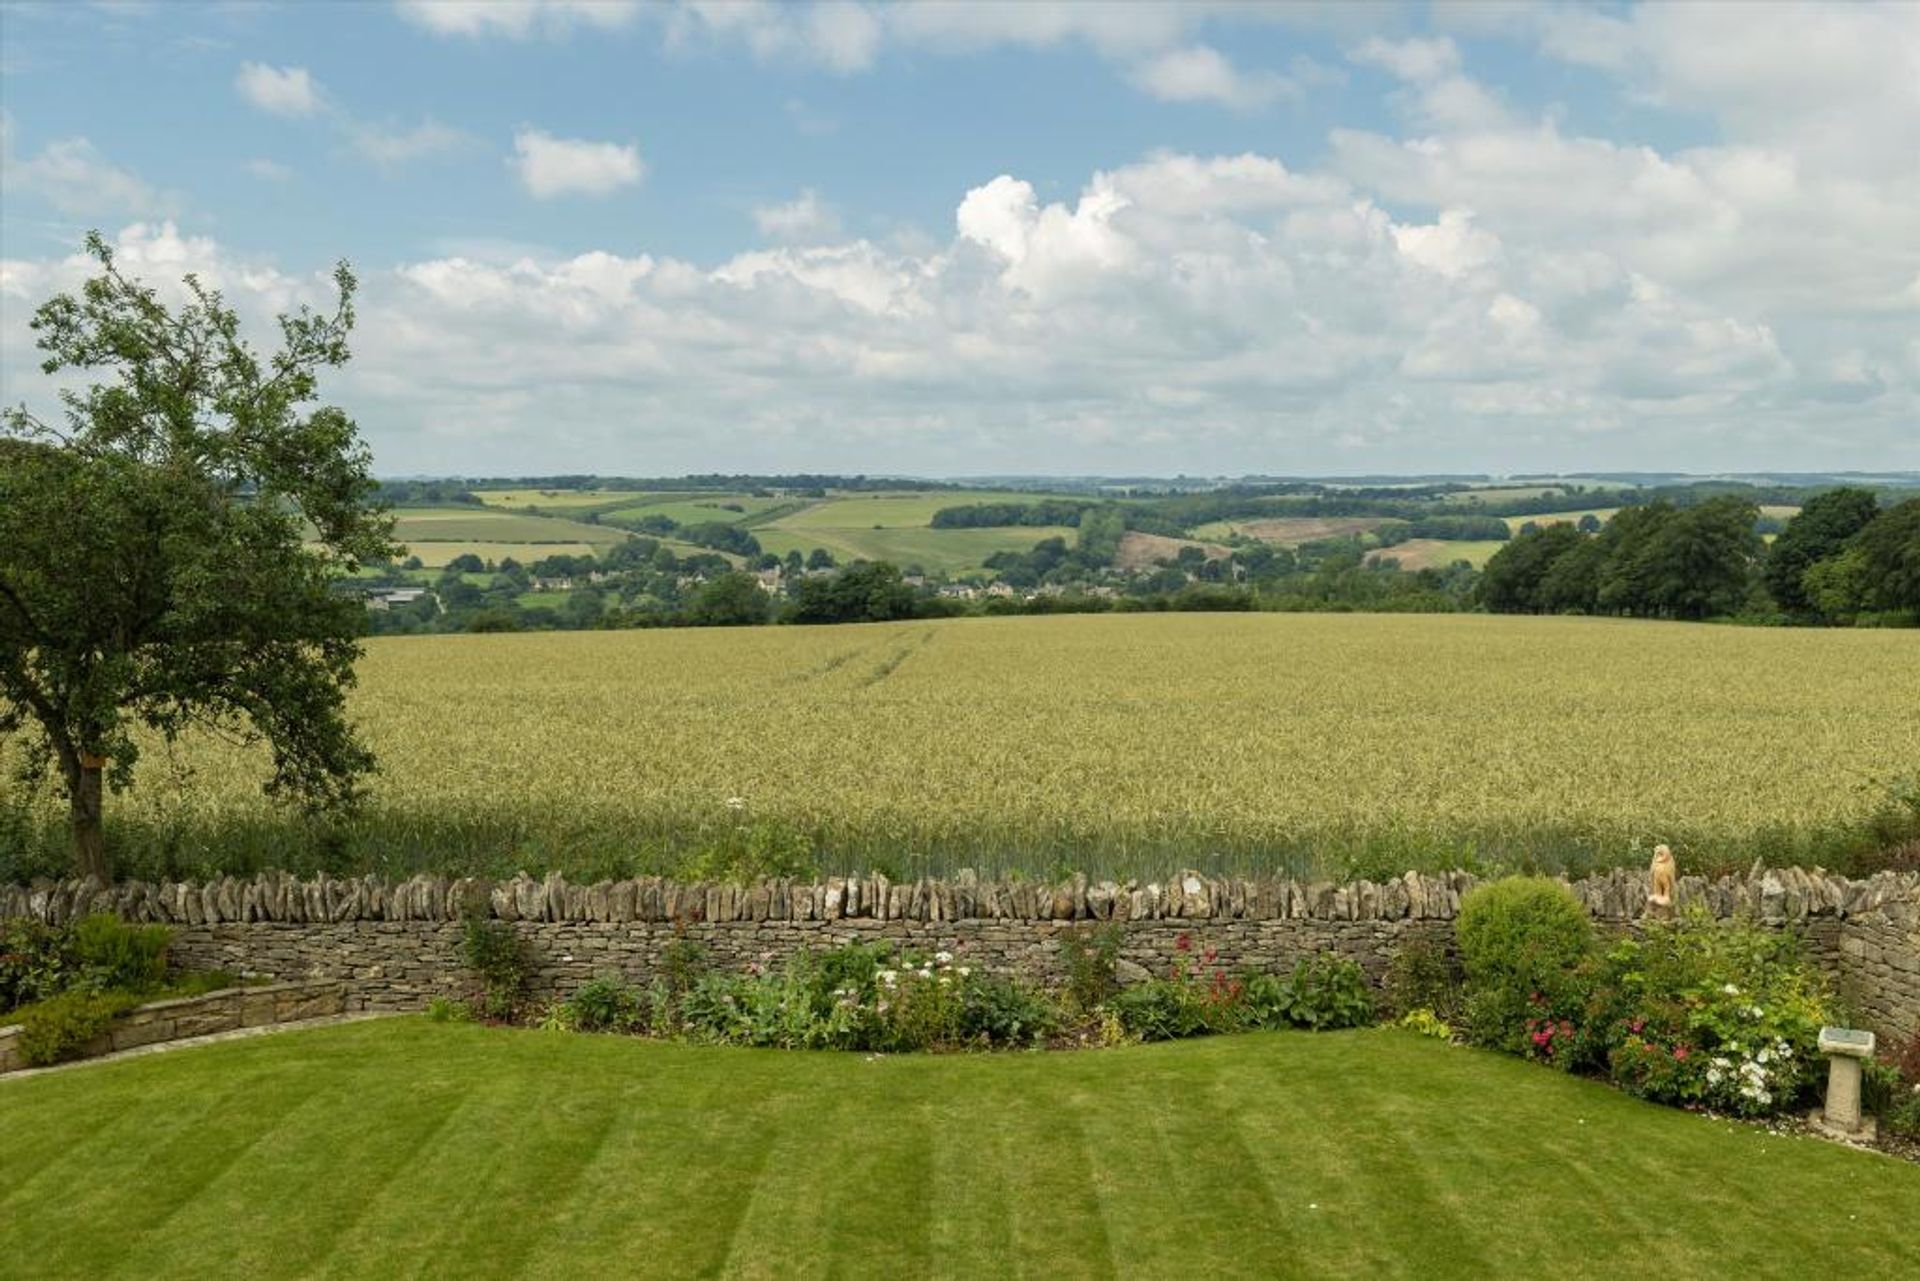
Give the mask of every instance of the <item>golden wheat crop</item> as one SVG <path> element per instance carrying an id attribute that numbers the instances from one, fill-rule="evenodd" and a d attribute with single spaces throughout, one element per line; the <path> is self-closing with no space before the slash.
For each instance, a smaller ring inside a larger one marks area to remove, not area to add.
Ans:
<path id="1" fill-rule="evenodd" d="M 325 848 L 259 797 L 257 761 L 210 743 L 182 753 L 178 774 L 156 753 L 135 793 L 111 802 L 128 856 L 192 868 L 328 859 L 342 865 L 647 870 L 747 829 L 809 845 L 819 866 L 917 868 L 1156 870 L 1176 865 L 1377 871 L 1475 860 L 1564 866 L 1631 860 L 1662 839 L 1697 866 L 1814 855 L 1876 804 L 1870 784 L 1920 764 L 1920 639 L 1895 631 L 1773 630 L 1593 620 L 1415 616 L 1139 615 L 980 620 L 851 627 L 393 638 L 370 642 L 353 708 L 383 764 L 368 813 Z"/>

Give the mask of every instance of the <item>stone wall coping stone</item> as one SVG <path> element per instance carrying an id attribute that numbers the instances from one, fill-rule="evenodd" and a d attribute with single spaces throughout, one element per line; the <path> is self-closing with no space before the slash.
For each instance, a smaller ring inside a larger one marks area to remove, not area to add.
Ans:
<path id="1" fill-rule="evenodd" d="M 1451 920 L 1480 879 L 1464 870 L 1339 884 L 1290 878 L 1211 878 L 1189 869 L 1162 881 L 1091 881 L 1081 874 L 1055 884 L 1033 881 L 982 882 L 965 868 L 952 878 L 893 881 L 879 874 L 808 881 L 772 878 L 751 882 L 681 882 L 653 876 L 575 886 L 557 873 L 500 880 L 418 876 L 393 883 L 375 877 L 298 879 L 284 872 L 195 883 L 102 882 L 89 878 L 0 885 L 0 917 L 26 917 L 57 924 L 98 912 L 132 921 L 194 926 L 239 923 L 447 922 L 474 916 L 537 923 L 754 925 L 811 922 L 1014 922 L 1312 920 L 1341 921 Z M 1855 880 L 1823 870 L 1756 866 L 1743 876 L 1680 877 L 1674 898 L 1681 910 L 1697 903 L 1718 918 L 1745 914 L 1773 923 L 1824 917 L 1844 919 L 1870 913 L 1920 920 L 1920 872 L 1886 872 Z M 1646 915 L 1649 884 L 1646 870 L 1623 868 L 1563 882 L 1600 921 L 1633 921 Z"/>

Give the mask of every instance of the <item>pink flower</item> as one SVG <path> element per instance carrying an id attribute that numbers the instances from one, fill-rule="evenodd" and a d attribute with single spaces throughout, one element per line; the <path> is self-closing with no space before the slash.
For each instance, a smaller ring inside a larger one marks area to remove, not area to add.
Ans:
<path id="1" fill-rule="evenodd" d="M 1675 1048 L 1673 1055 L 1676 1061 L 1685 1061 L 1689 1054 L 1689 1048 L 1683 1045 Z"/>

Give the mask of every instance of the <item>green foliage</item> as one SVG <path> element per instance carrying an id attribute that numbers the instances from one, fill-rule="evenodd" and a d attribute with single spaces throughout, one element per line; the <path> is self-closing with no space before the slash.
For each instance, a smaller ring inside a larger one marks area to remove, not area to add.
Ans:
<path id="1" fill-rule="evenodd" d="M 72 951 L 72 930 L 28 918 L 11 918 L 0 922 L 0 1012 L 41 1001 L 58 994 L 75 984 L 79 961 Z"/>
<path id="2" fill-rule="evenodd" d="M 79 921 L 73 930 L 73 954 L 80 968 L 80 984 L 99 990 L 118 989 L 144 992 L 165 982 L 167 953 L 173 932 L 166 925 L 130 925 L 109 914 L 96 914 Z"/>
<path id="3" fill-rule="evenodd" d="M 1697 1105 L 1742 1115 L 1770 1115 L 1798 1107 L 1818 1080 L 1817 1035 L 1828 1014 L 1828 999 L 1818 973 L 1803 960 L 1795 937 L 1754 925 L 1718 922 L 1697 913 L 1672 924 L 1652 927 L 1641 942 L 1624 942 L 1611 951 L 1586 1000 L 1587 1041 L 1604 1044 L 1609 1075 L 1627 1091 L 1658 1102 Z"/>
<path id="4" fill-rule="evenodd" d="M 1423 1009 L 1451 1018 L 1458 1010 L 1461 998 L 1460 978 L 1442 945 L 1425 940 L 1414 940 L 1397 949 L 1389 963 L 1383 985 L 1388 1008 L 1402 1016 Z"/>
<path id="5" fill-rule="evenodd" d="M 900 569 L 886 562 L 860 562 L 832 574 L 803 578 L 798 584 L 786 616 L 787 621 L 806 624 L 880 622 L 914 617 L 918 597 L 903 581 Z"/>
<path id="6" fill-rule="evenodd" d="M 647 993 L 616 976 L 604 975 L 595 978 L 580 987 L 565 1004 L 571 1009 L 573 1027 L 579 1031 L 631 1033 L 646 1028 L 650 1005 Z"/>
<path id="7" fill-rule="evenodd" d="M 799 953 L 777 971 L 736 975 L 708 973 L 696 980 L 679 1003 L 677 1025 L 684 1035 L 703 1041 L 767 1047 L 895 1052 L 1030 1045 L 1059 1027 L 1059 1013 L 1045 995 L 1012 980 L 978 973 L 943 951 L 928 957 L 893 954 L 888 944 L 852 944 L 825 953 Z"/>
<path id="8" fill-rule="evenodd" d="M 694 626 L 749 626 L 766 622 L 771 613 L 771 599 L 753 575 L 743 572 L 729 572 L 714 577 L 702 585 L 685 611 L 684 621 Z"/>
<path id="9" fill-rule="evenodd" d="M 191 275 L 186 306 L 169 311 L 152 290 L 120 273 L 104 240 L 92 233 L 86 247 L 101 269 L 76 295 L 56 295 L 33 314 L 46 372 L 104 370 L 108 380 L 62 393 L 66 423 L 57 428 L 18 408 L 0 417 L 0 737 L 23 734 L 36 761 L 54 766 L 70 804 L 76 868 L 110 881 L 101 821 L 103 776 L 117 790 L 131 784 L 142 741 L 172 741 L 188 728 L 222 729 L 271 746 L 270 794 L 294 796 L 315 807 L 350 803 L 373 762 L 344 715 L 365 610 L 333 589 L 337 571 L 395 555 L 387 521 L 371 504 L 370 458 L 350 418 L 334 407 L 313 407 L 319 370 L 345 362 L 355 281 L 344 264 L 334 273 L 340 301 L 330 316 L 302 310 L 281 320 L 282 349 L 264 363 L 241 338 L 237 313 Z"/>
<path id="10" fill-rule="evenodd" d="M 1286 1019 L 1293 1025 L 1311 1030 L 1328 1030 L 1363 1026 L 1373 1021 L 1375 1011 L 1372 996 L 1363 971 L 1356 962 L 1327 953 L 1299 960 L 1286 983 L 1289 998 L 1285 1004 Z"/>
<path id="11" fill-rule="evenodd" d="M 987 975 L 972 976 L 963 984 L 957 1024 L 960 1037 L 965 1043 L 1017 1047 L 1034 1044 L 1059 1030 L 1062 1022 L 1060 1010 L 1045 993 L 1016 979 Z"/>
<path id="12" fill-rule="evenodd" d="M 682 857 L 674 871 L 678 879 L 689 881 L 725 881 L 741 884 L 776 877 L 807 880 L 817 876 L 820 871 L 812 838 L 803 829 L 777 818 L 748 817 L 742 812 L 711 833 L 698 849 Z"/>
<path id="13" fill-rule="evenodd" d="M 20 1017 L 21 1032 L 18 1044 L 23 1060 L 31 1066 L 42 1066 L 81 1057 L 88 1044 L 109 1030 L 114 1018 L 140 1002 L 132 993 L 75 988 L 52 997 L 26 1010 Z"/>
<path id="14" fill-rule="evenodd" d="M 510 1019 L 524 1004 L 532 959 L 528 941 L 508 923 L 478 918 L 469 918 L 463 923 L 462 955 L 467 967 L 473 971 L 479 985 L 475 1007 L 482 1016 L 491 1019 Z"/>
<path id="15" fill-rule="evenodd" d="M 436 997 L 429 1001 L 425 1014 L 430 1021 L 437 1023 L 467 1023 L 475 1020 L 475 1013 L 471 1005 L 464 1001 L 443 997 Z"/>
<path id="16" fill-rule="evenodd" d="M 1763 572 L 1764 582 L 1777 604 L 1789 613 L 1809 613 L 1830 616 L 1836 613 L 1852 613 L 1851 609 L 1830 610 L 1833 599 L 1822 602 L 1805 578 L 1811 568 L 1837 554 L 1878 515 L 1878 502 L 1872 491 L 1858 488 L 1839 488 L 1811 497 L 1786 524 L 1767 550 Z"/>
<path id="17" fill-rule="evenodd" d="M 1573 996 L 1576 970 L 1592 949 L 1592 926 L 1585 909 L 1563 883 L 1545 878 L 1515 877 L 1484 884 L 1466 896 L 1455 928 L 1467 985 L 1465 1014 L 1468 1032 L 1477 1042 L 1522 1053 L 1527 1049 L 1525 1025 L 1543 1009 L 1557 1013 Z"/>
<path id="18" fill-rule="evenodd" d="M 1454 1034 L 1452 1026 L 1432 1010 L 1427 1008 L 1416 1008 L 1406 1012 L 1399 1020 L 1398 1026 L 1423 1036 L 1450 1041 Z"/>
<path id="19" fill-rule="evenodd" d="M 1058 938 L 1067 973 L 1066 994 L 1078 1010 L 1087 1014 L 1104 1004 L 1117 988 L 1116 969 L 1124 934 L 1120 926 L 1109 924 L 1066 932 Z"/>
<path id="20" fill-rule="evenodd" d="M 1744 604 L 1749 578 L 1763 546 L 1755 530 L 1759 509 L 1746 497 L 1726 494 L 1679 509 L 1663 501 L 1623 509 L 1597 533 L 1590 536 L 1571 525 L 1560 523 L 1526 530 L 1488 560 L 1478 589 L 1482 603 L 1493 612 L 1600 612 L 1645 617 L 1700 619 L 1733 612 Z"/>

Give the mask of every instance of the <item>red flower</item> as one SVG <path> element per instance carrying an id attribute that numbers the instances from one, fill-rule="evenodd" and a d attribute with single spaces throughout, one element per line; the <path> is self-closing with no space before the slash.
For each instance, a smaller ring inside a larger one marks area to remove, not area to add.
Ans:
<path id="1" fill-rule="evenodd" d="M 1192 941 L 1190 935 L 1183 933 L 1176 938 L 1176 951 L 1185 952 L 1192 950 Z"/>
<path id="2" fill-rule="evenodd" d="M 1690 1052 L 1688 1047 L 1683 1045 L 1675 1048 L 1673 1054 L 1676 1061 L 1685 1061 Z"/>

